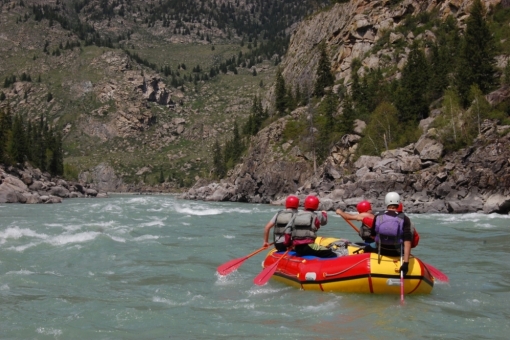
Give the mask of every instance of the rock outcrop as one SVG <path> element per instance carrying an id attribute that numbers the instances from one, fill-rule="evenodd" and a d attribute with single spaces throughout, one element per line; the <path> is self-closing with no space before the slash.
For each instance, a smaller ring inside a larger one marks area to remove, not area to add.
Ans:
<path id="1" fill-rule="evenodd" d="M 420 213 L 430 212 L 447 213 L 483 212 L 488 213 L 510 213 L 510 126 L 498 126 L 495 121 L 486 120 L 482 126 L 482 133 L 471 147 L 446 155 L 443 151 L 443 146 L 436 140 L 425 141 L 434 131 L 428 130 L 416 144 L 382 153 L 381 157 L 371 156 L 361 156 L 355 163 L 349 163 L 349 145 L 335 146 L 330 156 L 314 175 L 309 161 L 298 152 L 285 155 L 276 146 L 286 119 L 282 118 L 262 131 L 252 142 L 253 146 L 243 164 L 235 168 L 227 179 L 213 184 L 198 183 L 182 197 L 192 199 L 282 204 L 286 194 L 296 194 L 302 198 L 309 194 L 315 194 L 321 197 L 322 209 L 333 210 L 337 208 L 352 209 L 362 200 L 369 200 L 376 210 L 383 210 L 383 198 L 388 191 L 398 191 L 402 196 L 406 211 Z M 435 152 L 424 152 L 428 147 Z"/>
<path id="2" fill-rule="evenodd" d="M 32 167 L 26 163 L 23 167 L 19 166 L 17 167 L 9 166 L 5 168 L 0 165 L 0 203 L 24 203 L 28 204 L 43 203 L 61 203 L 63 198 L 98 197 L 107 197 L 107 193 L 90 188 L 88 184 L 68 182 L 62 179 L 56 178 L 52 178 L 49 174 Z"/>

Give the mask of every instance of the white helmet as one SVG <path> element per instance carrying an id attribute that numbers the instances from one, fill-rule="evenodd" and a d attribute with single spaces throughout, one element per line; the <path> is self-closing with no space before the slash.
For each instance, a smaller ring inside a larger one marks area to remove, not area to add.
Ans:
<path id="1" fill-rule="evenodd" d="M 398 206 L 400 202 L 400 197 L 398 193 L 396 192 L 390 192 L 386 194 L 385 199 L 385 205 L 388 206 L 392 205 L 396 205 Z"/>

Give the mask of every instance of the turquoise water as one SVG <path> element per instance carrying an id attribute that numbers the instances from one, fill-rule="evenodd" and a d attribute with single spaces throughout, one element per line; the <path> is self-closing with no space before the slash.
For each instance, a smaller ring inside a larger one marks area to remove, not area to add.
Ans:
<path id="1" fill-rule="evenodd" d="M 334 339 L 507 339 L 510 332 L 510 287 L 509 234 L 510 216 L 473 214 L 457 215 L 410 215 L 421 235 L 420 244 L 412 253 L 449 275 L 450 283 L 436 284 L 431 295 L 406 297 L 405 306 L 400 305 L 398 296 L 381 296 L 301 291 L 271 280 L 263 287 L 256 286 L 251 282 L 261 269 L 262 253 L 246 261 L 240 269 L 227 277 L 216 274 L 217 266 L 231 259 L 244 256 L 261 247 L 263 226 L 279 208 L 266 205 L 185 201 L 169 196 L 115 196 L 105 199 L 70 199 L 55 205 L 0 205 L 0 339 Z M 319 233 L 324 236 L 342 237 L 357 241 L 357 235 L 342 219 L 330 213 L 330 221 Z"/>

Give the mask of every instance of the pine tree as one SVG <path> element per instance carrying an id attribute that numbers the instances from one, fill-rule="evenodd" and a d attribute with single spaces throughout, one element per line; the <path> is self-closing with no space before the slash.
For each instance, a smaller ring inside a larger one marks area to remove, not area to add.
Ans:
<path id="1" fill-rule="evenodd" d="M 63 165 L 62 137 L 60 133 L 52 134 L 50 136 L 49 150 L 50 148 L 51 154 L 49 170 L 52 175 L 62 175 L 64 170 Z"/>
<path id="2" fill-rule="evenodd" d="M 285 81 L 282 74 L 281 69 L 278 69 L 276 77 L 275 94 L 275 108 L 277 112 L 280 116 L 284 115 L 287 108 L 286 88 Z"/>
<path id="3" fill-rule="evenodd" d="M 215 175 L 219 178 L 225 177 L 224 176 L 226 171 L 225 170 L 225 164 L 224 159 L 219 142 L 216 140 L 214 145 L 213 148 L 213 171 Z"/>
<path id="4" fill-rule="evenodd" d="M 333 134 L 335 126 L 334 121 L 334 115 L 336 112 L 338 104 L 337 97 L 331 93 L 328 93 L 324 99 L 319 107 L 319 112 L 321 116 L 322 121 L 319 127 L 319 136 L 317 142 L 317 155 L 320 162 L 325 160 L 329 154 L 331 143 L 332 134 Z"/>
<path id="5" fill-rule="evenodd" d="M 234 121 L 233 133 L 232 146 L 233 146 L 232 151 L 232 160 L 234 164 L 238 162 L 240 159 L 244 148 L 243 145 L 239 131 L 238 125 L 236 121 Z"/>
<path id="6" fill-rule="evenodd" d="M 402 76 L 396 96 L 395 105 L 399 112 L 399 121 L 403 123 L 408 122 L 418 122 L 418 120 L 428 117 L 429 110 L 426 95 L 426 90 L 428 87 L 429 76 L 428 71 L 428 64 L 424 53 L 415 42 L 408 56 L 408 60 L 402 72 Z"/>
<path id="7" fill-rule="evenodd" d="M 354 129 L 354 122 L 356 118 L 356 113 L 353 107 L 352 97 L 348 95 L 344 99 L 342 103 L 342 114 L 340 123 L 337 128 L 341 133 L 346 134 L 352 133 Z"/>
<path id="8" fill-rule="evenodd" d="M 476 84 L 484 94 L 488 93 L 494 86 L 496 82 L 495 53 L 495 42 L 488 25 L 484 19 L 485 13 L 484 6 L 480 0 L 474 0 L 470 11 L 470 15 L 466 22 L 466 30 L 461 44 L 459 60 L 456 75 L 456 83 L 461 102 L 464 107 L 468 106 L 468 98 L 471 85 Z"/>
<path id="9" fill-rule="evenodd" d="M 23 121 L 21 116 L 18 113 L 14 118 L 12 128 L 12 135 L 13 139 L 10 148 L 9 153 L 14 162 L 23 163 L 25 159 L 27 147 L 26 143 L 26 139 Z"/>
<path id="10" fill-rule="evenodd" d="M 334 85 L 334 77 L 331 71 L 331 65 L 326 49 L 326 45 L 322 42 L 319 47 L 320 54 L 316 74 L 316 80 L 314 88 L 314 96 L 320 97 L 324 96 L 325 92 L 325 88 L 329 87 Z"/>

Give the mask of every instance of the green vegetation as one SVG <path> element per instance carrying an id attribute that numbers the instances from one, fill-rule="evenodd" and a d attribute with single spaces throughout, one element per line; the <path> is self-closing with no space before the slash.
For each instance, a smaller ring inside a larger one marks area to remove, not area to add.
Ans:
<path id="1" fill-rule="evenodd" d="M 368 154 L 377 154 L 384 150 L 405 145 L 417 140 L 419 120 L 428 116 L 431 103 L 450 114 L 437 121 L 438 136 L 453 149 L 468 145 L 479 131 L 480 120 L 493 117 L 508 122 L 510 101 L 503 102 L 495 108 L 487 108 L 481 97 L 497 85 L 499 75 L 494 63 L 495 52 L 510 54 L 506 39 L 509 34 L 510 10 L 497 5 L 487 19 L 479 1 L 474 2 L 466 32 L 461 32 L 454 17 L 450 17 L 443 21 L 436 12 L 423 12 L 416 16 L 406 15 L 396 31 L 406 36 L 411 31 L 415 37 L 431 30 L 437 39 L 419 39 L 410 47 L 404 38 L 390 44 L 390 31 L 384 32 L 370 52 L 385 50 L 379 58 L 388 65 L 376 70 L 365 69 L 359 60 L 353 60 L 350 89 L 339 86 L 337 93 L 332 93 L 334 80 L 325 44 L 318 49 L 320 54 L 313 88 L 301 88 L 296 84 L 287 84 L 278 66 L 290 41 L 284 30 L 326 4 L 348 2 L 322 0 L 263 2 L 250 0 L 229 2 L 164 0 L 157 2 L 117 2 L 80 0 L 75 2 L 58 1 L 47 5 L 26 7 L 14 3 L 6 8 L 0 24 L 2 30 L 23 28 L 32 49 L 27 53 L 19 54 L 8 48 L 2 61 L 0 103 L 4 108 L 10 105 L 25 124 L 37 125 L 41 116 L 52 125 L 53 131 L 69 131 L 62 137 L 66 164 L 62 172 L 70 178 L 76 178 L 78 173 L 97 164 L 98 158 L 111 164 L 126 182 L 159 184 L 170 181 L 181 187 L 193 184 L 195 177 L 224 176 L 241 158 L 249 144 L 250 138 L 271 122 L 292 112 L 296 107 L 310 104 L 307 116 L 299 120 L 288 118 L 282 140 L 298 143 L 303 151 L 315 151 L 319 161 L 327 157 L 331 148 L 345 133 L 353 133 L 355 118 L 365 120 L 367 126 L 358 151 Z M 129 138 L 109 136 L 104 127 L 114 125 L 117 112 L 128 109 L 116 100 L 102 96 L 110 84 L 112 93 L 125 92 L 135 112 L 151 114 L 150 121 L 139 126 Z M 129 89 L 121 88 L 123 72 L 133 74 L 134 70 L 145 78 L 163 82 L 171 96 L 170 107 L 160 105 L 152 98 L 146 102 L 141 100 L 139 79 L 133 80 Z M 175 118 L 185 118 L 185 131 L 170 142 L 163 142 L 161 136 L 168 137 L 161 129 L 162 125 L 170 126 Z M 264 94 L 275 82 L 274 107 L 262 109 Z M 409 48 L 407 62 L 398 80 L 396 64 Z M 510 65 L 502 72 L 501 83 L 510 84 Z M 4 152 L 12 162 L 18 155 L 4 144 Z M 140 176 L 135 173 L 144 166 L 150 166 L 151 171 Z M 107 74 L 110 60 L 122 60 Z M 391 0 L 390 4 L 396 7 L 402 0 Z M 43 152 L 48 158 L 56 152 Z M 49 158 L 44 163 L 48 169 L 51 162 Z"/>
<path id="2" fill-rule="evenodd" d="M 5 164 L 11 164 L 29 162 L 43 171 L 48 171 L 53 175 L 62 175 L 64 171 L 62 144 L 62 137 L 59 132 L 55 132 L 52 128 L 48 126 L 47 120 L 41 115 L 39 122 L 36 125 L 29 121 L 25 122 L 20 114 L 12 115 L 9 106 L 5 108 L 0 108 L 0 163 Z"/>

